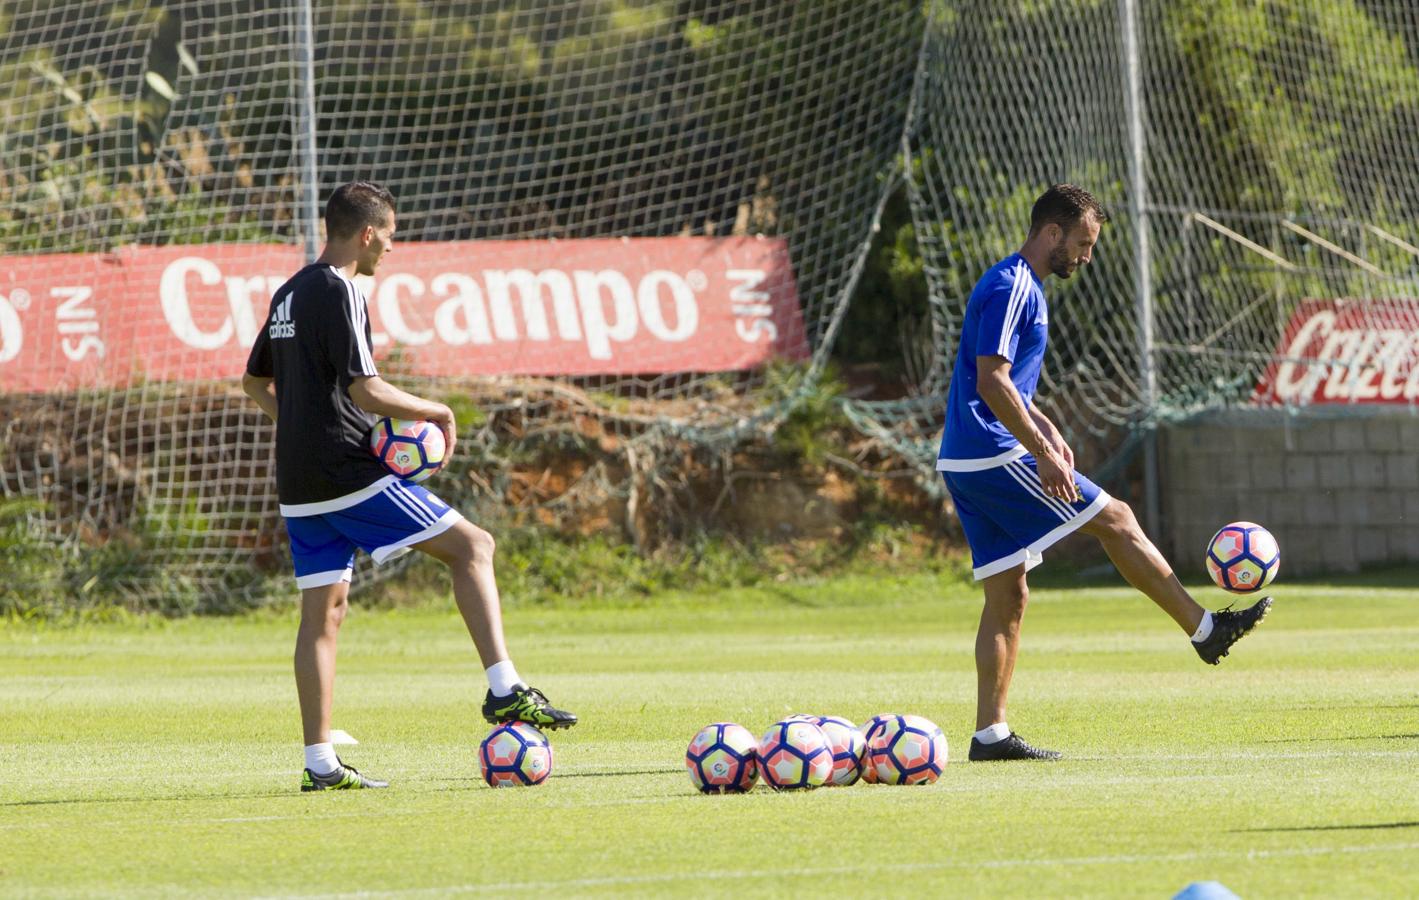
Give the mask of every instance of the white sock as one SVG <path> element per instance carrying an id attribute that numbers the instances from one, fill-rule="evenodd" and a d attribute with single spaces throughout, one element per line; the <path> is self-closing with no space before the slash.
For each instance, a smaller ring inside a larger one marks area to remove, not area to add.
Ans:
<path id="1" fill-rule="evenodd" d="M 327 775 L 339 768 L 340 764 L 332 743 L 327 742 L 305 746 L 304 750 L 305 758 L 305 767 L 317 775 Z"/>
<path id="2" fill-rule="evenodd" d="M 1005 739 L 1011 734 L 1010 730 L 1006 722 L 1000 722 L 987 727 L 976 732 L 973 737 L 982 744 L 991 744 L 996 743 Z"/>
<path id="3" fill-rule="evenodd" d="M 489 688 L 494 696 L 507 696 L 517 689 L 526 687 L 525 682 L 521 681 L 513 663 L 509 660 L 504 660 L 486 669 L 486 673 L 489 683 Z"/>
<path id="4" fill-rule="evenodd" d="M 1192 642 L 1201 642 L 1207 640 L 1212 632 L 1213 628 L 1213 615 L 1211 611 L 1204 611 L 1204 614 L 1198 627 L 1191 637 Z"/>

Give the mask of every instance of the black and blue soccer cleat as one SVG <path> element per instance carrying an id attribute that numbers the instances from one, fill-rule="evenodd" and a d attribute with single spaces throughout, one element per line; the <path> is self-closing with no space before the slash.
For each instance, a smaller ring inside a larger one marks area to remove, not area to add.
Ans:
<path id="1" fill-rule="evenodd" d="M 1267 614 L 1272 604 L 1272 597 L 1262 598 L 1251 607 L 1241 610 L 1234 610 L 1229 607 L 1213 612 L 1213 630 L 1206 640 L 1192 642 L 1199 657 L 1209 665 L 1217 665 L 1223 657 L 1228 656 L 1229 647 L 1256 627 Z"/>
<path id="2" fill-rule="evenodd" d="M 973 736 L 968 756 L 971 762 L 1024 760 L 1053 761 L 1061 759 L 1063 754 L 1058 751 L 1049 750 L 1033 747 L 1012 732 L 1007 738 L 993 743 L 982 743 Z"/>

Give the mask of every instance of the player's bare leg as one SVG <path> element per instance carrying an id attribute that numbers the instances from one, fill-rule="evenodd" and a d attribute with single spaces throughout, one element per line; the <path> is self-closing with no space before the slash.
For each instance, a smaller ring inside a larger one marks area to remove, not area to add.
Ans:
<path id="1" fill-rule="evenodd" d="M 976 641 L 976 660 L 978 683 L 977 721 L 968 756 L 971 761 L 1056 760 L 1062 756 L 1059 752 L 1032 747 L 1010 730 L 1006 721 L 1006 709 L 1009 689 L 1018 655 L 1020 630 L 1028 600 L 1028 591 L 1025 566 L 1022 564 L 982 580 L 985 600 Z"/>
<path id="2" fill-rule="evenodd" d="M 1168 614 L 1190 636 L 1196 631 L 1206 611 L 1192 597 L 1182 585 L 1158 549 L 1143 531 L 1129 505 L 1113 498 L 1105 507 L 1079 530 L 1098 539 L 1109 557 L 1128 583 L 1147 596 Z"/>
<path id="3" fill-rule="evenodd" d="M 307 765 L 302 777 L 301 792 L 388 787 L 387 781 L 363 775 L 352 766 L 345 765 L 334 753 L 330 736 L 330 726 L 336 663 L 338 632 L 348 610 L 349 582 L 340 581 L 334 584 L 302 589 L 301 616 L 294 656 L 294 667 L 306 749 Z"/>
<path id="4" fill-rule="evenodd" d="M 1253 629 L 1266 615 L 1272 603 L 1271 597 L 1263 597 L 1251 607 L 1240 610 L 1225 609 L 1210 613 L 1197 603 L 1181 584 L 1161 553 L 1143 532 L 1130 507 L 1115 498 L 1097 515 L 1079 529 L 1097 538 L 1114 564 L 1129 583 L 1147 596 L 1172 617 L 1183 630 L 1191 636 L 1194 648 L 1204 662 L 1216 666 L 1234 643 Z"/>
<path id="5" fill-rule="evenodd" d="M 414 547 L 449 565 L 455 600 L 485 668 L 490 672 L 490 687 L 483 706 L 483 717 L 490 722 L 523 721 L 544 728 L 568 727 L 577 723 L 577 715 L 554 707 L 539 690 L 518 682 L 496 693 L 491 685 L 494 667 L 505 666 L 512 671 L 503 633 L 500 598 L 494 571 L 495 541 L 489 533 L 464 519 L 446 530 Z"/>
<path id="6" fill-rule="evenodd" d="M 336 665 L 338 632 L 348 610 L 349 581 L 303 589 L 301 596 L 301 615 L 294 656 L 294 664 L 305 745 L 329 743 L 331 712 Z"/>
<path id="7" fill-rule="evenodd" d="M 440 560 L 449 567 L 455 600 L 485 669 L 508 659 L 502 624 L 500 599 L 493 568 L 495 544 L 491 534 L 465 520 L 461 520 L 451 527 L 414 547 Z"/>
<path id="8" fill-rule="evenodd" d="M 1009 688 L 1018 654 L 1020 628 L 1028 599 L 1028 592 L 1024 564 L 986 578 L 982 582 L 985 594 L 985 601 L 979 625 L 975 649 L 978 684 L 976 730 L 983 729 L 995 723 L 1004 722 Z"/>

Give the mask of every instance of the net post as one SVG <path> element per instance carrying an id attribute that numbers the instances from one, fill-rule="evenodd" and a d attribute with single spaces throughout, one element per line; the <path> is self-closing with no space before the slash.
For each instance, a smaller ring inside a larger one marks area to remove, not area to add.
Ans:
<path id="1" fill-rule="evenodd" d="M 1152 418 L 1156 402 L 1156 376 L 1153 363 L 1154 340 L 1151 277 L 1151 255 L 1146 210 L 1145 137 L 1143 127 L 1143 101 L 1141 80 L 1136 0 L 1119 0 L 1124 57 L 1129 155 L 1129 209 L 1136 252 L 1135 279 L 1138 331 L 1140 401 L 1145 415 Z M 1157 535 L 1160 525 L 1160 515 L 1156 427 L 1148 421 L 1144 442 L 1144 501 L 1145 525 L 1150 535 Z"/>
<path id="2" fill-rule="evenodd" d="M 293 132 L 300 165 L 298 178 L 300 197 L 296 213 L 300 224 L 306 262 L 314 262 L 319 252 L 319 234 L 318 183 L 316 153 L 316 116 L 313 14 L 310 0 L 296 0 L 294 34 L 296 96 L 293 104 L 295 119 Z"/>

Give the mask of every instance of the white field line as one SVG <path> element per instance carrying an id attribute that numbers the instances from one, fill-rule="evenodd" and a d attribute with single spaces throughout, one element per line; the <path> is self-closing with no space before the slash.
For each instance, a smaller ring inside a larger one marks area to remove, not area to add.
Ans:
<path id="1" fill-rule="evenodd" d="M 854 866 L 741 870 L 714 870 L 654 875 L 550 880 L 487 882 L 390 891 L 289 895 L 267 895 L 267 900 L 341 900 L 374 897 L 440 895 L 516 890 L 556 890 L 607 886 L 664 884 L 685 881 L 721 881 L 866 874 L 879 875 L 888 871 L 909 874 L 916 872 L 955 869 L 1000 869 L 1024 867 L 1064 868 L 1103 865 L 1184 862 L 1223 859 L 1258 860 L 1348 854 L 1401 852 L 1419 849 L 1419 842 L 1274 850 L 1197 852 L 1169 854 L 1131 854 L 1072 857 L 953 861 L 892 865 L 873 861 Z"/>

